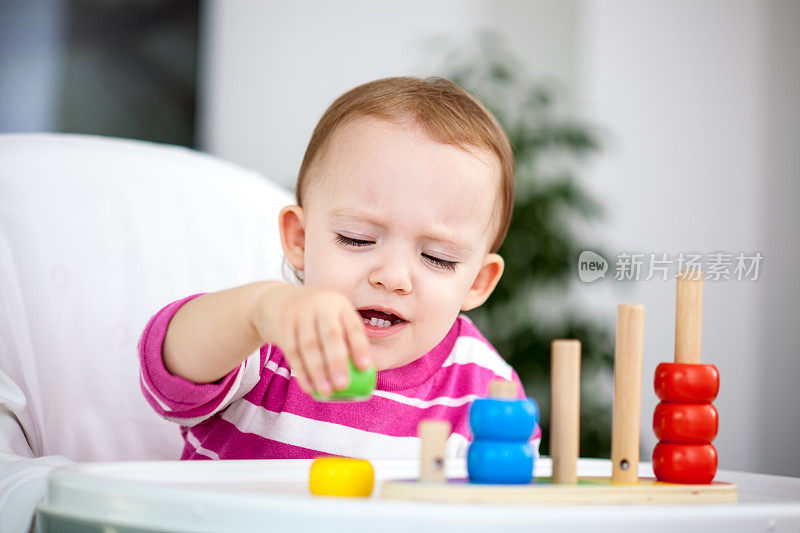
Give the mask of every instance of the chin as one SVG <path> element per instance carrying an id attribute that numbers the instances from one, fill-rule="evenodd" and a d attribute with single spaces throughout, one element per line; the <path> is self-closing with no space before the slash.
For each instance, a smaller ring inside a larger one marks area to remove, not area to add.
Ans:
<path id="1" fill-rule="evenodd" d="M 378 371 L 401 367 L 419 358 L 419 356 L 402 356 L 398 357 L 396 351 L 392 350 L 386 350 L 378 349 L 373 351 L 373 360 Z"/>

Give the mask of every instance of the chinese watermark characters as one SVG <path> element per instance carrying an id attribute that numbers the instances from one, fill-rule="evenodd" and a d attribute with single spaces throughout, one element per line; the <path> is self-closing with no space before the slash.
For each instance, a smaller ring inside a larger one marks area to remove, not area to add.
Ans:
<path id="1" fill-rule="evenodd" d="M 677 276 L 679 272 L 695 273 L 702 272 L 704 280 L 715 281 L 758 281 L 760 270 L 764 257 L 760 252 L 714 252 L 705 254 L 682 252 L 676 255 L 664 253 L 650 253 L 622 252 L 616 255 L 613 278 L 618 281 L 644 281 L 657 280 L 666 281 Z M 606 273 L 609 269 L 609 263 L 599 254 L 588 250 L 581 253 L 578 262 L 579 279 L 587 283 L 606 277 Z"/>

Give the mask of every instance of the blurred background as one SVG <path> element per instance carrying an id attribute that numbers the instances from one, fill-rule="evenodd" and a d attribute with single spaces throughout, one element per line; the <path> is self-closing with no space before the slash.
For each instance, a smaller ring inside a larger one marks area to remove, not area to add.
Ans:
<path id="1" fill-rule="evenodd" d="M 648 460 L 656 441 L 651 426 L 656 399 L 651 387 L 655 365 L 674 356 L 675 271 L 692 256 L 711 274 L 704 288 L 703 359 L 721 370 L 718 448 L 721 468 L 800 476 L 800 421 L 794 412 L 800 405 L 800 274 L 800 145 L 800 2 L 789 0 L 613 0 L 294 1 L 0 0 L 0 132 L 66 132 L 119 136 L 187 146 L 239 163 L 291 189 L 311 132 L 325 108 L 341 93 L 365 81 L 396 75 L 442 76 L 458 82 L 484 100 L 506 128 L 516 153 L 517 201 L 510 234 L 502 250 L 508 269 L 492 300 L 472 315 L 487 336 L 520 373 L 528 391 L 546 410 L 549 402 L 549 342 L 556 337 L 574 337 L 583 341 L 581 456 L 609 457 L 615 306 L 624 301 L 646 306 L 641 458 Z M 605 277 L 589 281 L 578 266 L 583 251 L 592 251 L 607 262 Z M 548 453 L 546 418 L 542 452 Z"/>

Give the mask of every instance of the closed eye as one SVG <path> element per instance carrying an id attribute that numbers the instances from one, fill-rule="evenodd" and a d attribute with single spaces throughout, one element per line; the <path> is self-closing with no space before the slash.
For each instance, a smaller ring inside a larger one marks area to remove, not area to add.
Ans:
<path id="1" fill-rule="evenodd" d="M 373 241 L 357 239 L 352 238 L 336 233 L 335 240 L 340 243 L 348 246 L 352 246 L 357 247 L 366 246 L 374 243 Z"/>
<path id="2" fill-rule="evenodd" d="M 451 271 L 455 271 L 456 269 L 457 262 L 450 261 L 446 260 L 426 254 L 421 254 L 427 261 L 435 266 Z"/>

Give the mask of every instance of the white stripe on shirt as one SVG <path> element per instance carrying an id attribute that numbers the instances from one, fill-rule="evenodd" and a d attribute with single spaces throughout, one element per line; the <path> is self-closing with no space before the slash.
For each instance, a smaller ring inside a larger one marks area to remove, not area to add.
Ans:
<path id="1" fill-rule="evenodd" d="M 192 418 L 173 417 L 165 416 L 167 420 L 174 422 L 187 427 L 192 427 L 206 420 L 227 407 L 231 404 L 244 397 L 258 382 L 260 378 L 260 373 L 259 369 L 260 361 L 260 348 L 249 356 L 239 367 L 234 381 L 223 400 L 208 414 Z"/>
<path id="2" fill-rule="evenodd" d="M 143 374 L 140 369 L 140 383 L 145 389 L 149 396 L 153 398 L 164 411 L 169 411 L 172 409 L 160 399 L 160 397 L 153 393 L 151 389 L 144 378 Z"/>
<path id="3" fill-rule="evenodd" d="M 188 430 L 186 438 L 187 442 L 192 445 L 197 453 L 204 456 L 208 457 L 214 460 L 221 460 L 218 454 L 212 450 L 204 448 L 198 438 L 191 433 L 191 430 Z"/>
<path id="4" fill-rule="evenodd" d="M 385 398 L 396 402 L 423 409 L 439 405 L 450 407 L 457 407 L 471 402 L 475 399 L 479 397 L 476 393 L 456 398 L 446 397 L 438 397 L 431 400 L 425 400 L 409 397 L 393 392 L 378 390 L 374 390 L 373 395 Z"/>
<path id="5" fill-rule="evenodd" d="M 277 363 L 268 359 L 264 366 L 267 369 L 278 375 L 287 379 L 290 379 L 290 374 L 288 369 L 284 367 L 278 367 Z"/>
<path id="6" fill-rule="evenodd" d="M 232 424 L 242 433 L 249 433 L 286 444 L 336 455 L 351 456 L 353 450 L 359 450 L 360 455 L 372 459 L 383 459 L 418 458 L 421 450 L 419 438 L 394 436 L 366 431 L 329 422 L 315 420 L 285 412 L 276 413 L 246 401 L 242 401 L 232 405 L 222 414 L 222 418 Z M 465 453 L 466 438 L 454 432 L 448 440 L 447 447 L 447 455 L 452 456 L 457 453 Z"/>
<path id="7" fill-rule="evenodd" d="M 507 363 L 495 352 L 491 349 L 481 340 L 475 337 L 461 336 L 455 342 L 453 348 L 445 361 L 441 366 L 444 367 L 456 364 L 475 364 L 483 368 L 490 370 L 507 381 L 512 379 L 512 367 Z"/>

